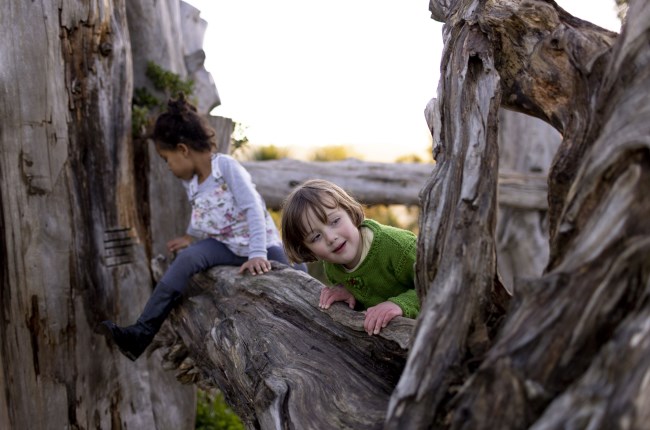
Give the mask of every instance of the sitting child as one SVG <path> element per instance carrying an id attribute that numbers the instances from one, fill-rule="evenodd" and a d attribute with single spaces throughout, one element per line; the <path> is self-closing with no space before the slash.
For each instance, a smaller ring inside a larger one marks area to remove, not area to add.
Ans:
<path id="1" fill-rule="evenodd" d="M 178 254 L 154 290 L 137 321 L 132 325 L 122 327 L 109 320 L 103 321 L 99 326 L 99 331 L 115 344 L 126 357 L 134 361 L 144 352 L 173 308 L 179 301 L 187 288 L 189 279 L 195 274 L 217 265 L 240 265 L 239 273 L 248 272 L 253 275 L 263 275 L 271 270 L 271 260 L 288 264 L 276 227 L 248 172 L 230 155 L 215 153 L 214 131 L 196 111 L 195 107 L 181 95 L 178 99 L 168 101 L 168 109 L 157 118 L 152 136 L 158 153 L 164 159 L 172 173 L 183 181 L 192 207 L 190 225 L 186 235 L 171 240 L 166 244 L 169 251 Z M 303 264 L 297 269 L 306 270 Z"/>
<path id="2" fill-rule="evenodd" d="M 414 264 L 416 259 L 417 237 L 412 232 L 384 225 L 365 217 L 362 206 L 342 189 L 333 183 L 323 180 L 309 180 L 294 190 L 285 201 L 282 216 L 282 241 L 289 259 L 296 262 L 310 262 L 322 259 L 326 276 L 333 286 L 324 288 L 321 292 L 319 304 L 321 308 L 328 309 L 333 302 L 344 301 L 353 309 L 358 304 L 366 310 L 364 328 L 369 335 L 377 334 L 396 316 L 415 318 L 419 312 L 419 301 L 414 286 Z"/>

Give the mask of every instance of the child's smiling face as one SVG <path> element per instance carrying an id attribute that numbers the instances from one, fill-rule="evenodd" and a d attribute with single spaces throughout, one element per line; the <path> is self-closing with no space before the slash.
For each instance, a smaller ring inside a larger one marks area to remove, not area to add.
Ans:
<path id="1" fill-rule="evenodd" d="M 345 210 L 337 206 L 326 210 L 326 220 L 322 221 L 313 211 L 307 211 L 303 219 L 308 233 L 304 240 L 304 244 L 313 254 L 317 258 L 333 264 L 339 264 L 349 269 L 353 268 L 359 263 L 362 251 L 360 231 Z"/>

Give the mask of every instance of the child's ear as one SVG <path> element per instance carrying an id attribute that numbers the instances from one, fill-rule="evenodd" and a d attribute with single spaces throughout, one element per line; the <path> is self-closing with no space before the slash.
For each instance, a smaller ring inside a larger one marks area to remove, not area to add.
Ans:
<path id="1" fill-rule="evenodd" d="M 177 146 L 177 150 L 181 152 L 180 153 L 186 156 L 189 154 L 189 148 L 186 144 L 182 143 L 179 143 Z"/>

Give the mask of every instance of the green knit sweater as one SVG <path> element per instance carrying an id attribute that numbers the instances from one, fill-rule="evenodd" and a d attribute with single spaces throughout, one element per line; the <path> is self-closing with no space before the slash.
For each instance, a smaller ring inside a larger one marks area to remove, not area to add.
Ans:
<path id="1" fill-rule="evenodd" d="M 361 225 L 371 229 L 374 236 L 368 254 L 361 264 L 352 272 L 347 272 L 341 265 L 324 262 L 325 274 L 332 285 L 343 285 L 355 298 L 357 302 L 365 309 L 386 301 L 390 301 L 396 304 L 402 309 L 404 317 L 415 318 L 419 314 L 420 306 L 414 285 L 414 265 L 416 258 L 417 236 L 409 231 L 383 225 L 373 220 L 365 219 Z"/>

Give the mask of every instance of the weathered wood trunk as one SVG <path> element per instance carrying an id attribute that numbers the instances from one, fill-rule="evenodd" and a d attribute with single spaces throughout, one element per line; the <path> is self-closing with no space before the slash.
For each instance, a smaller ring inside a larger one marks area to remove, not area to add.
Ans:
<path id="1" fill-rule="evenodd" d="M 405 368 L 388 404 L 384 428 L 473 428 L 498 429 L 587 427 L 604 429 L 613 427 L 644 428 L 650 409 L 646 393 L 647 357 L 647 299 L 650 282 L 650 238 L 647 224 L 639 221 L 650 215 L 648 143 L 650 69 L 647 40 L 650 33 L 650 7 L 643 1 L 631 2 L 629 20 L 618 41 L 615 34 L 569 16 L 550 1 L 458 1 L 431 1 L 432 16 L 446 21 L 442 77 L 438 101 L 433 105 L 436 166 L 421 194 L 422 210 L 417 275 L 424 310 L 417 321 Z M 549 261 L 542 275 L 525 281 L 513 277 L 514 295 L 509 307 L 496 273 L 495 223 L 497 207 L 497 133 L 499 105 L 525 112 L 547 121 L 562 133 L 563 139 L 549 173 Z M 183 343 L 215 350 L 191 355 L 193 368 L 205 382 L 218 366 L 213 358 L 233 353 L 231 343 L 193 336 L 183 338 Z M 264 420 L 265 403 L 251 395 L 252 408 L 240 407 L 248 424 L 272 429 L 299 418 L 283 411 L 272 424 Z M 304 315 L 292 321 L 294 329 L 314 317 L 283 309 L 282 317 Z M 240 382 L 215 379 L 210 381 L 226 391 Z M 284 374 L 281 386 L 300 379 L 306 372 L 295 375 Z M 327 396 L 336 398 L 340 391 L 327 375 L 331 391 Z M 272 341 L 287 342 L 278 331 L 271 331 Z M 272 319 L 269 315 L 255 318 L 259 327 Z M 211 333 L 219 332 L 225 320 L 217 319 Z M 173 326 L 178 332 L 189 331 L 176 319 Z M 273 399 L 282 402 L 283 390 L 275 389 Z M 329 311 L 333 317 L 347 310 L 340 306 Z M 304 293 L 315 307 L 315 294 Z M 214 289 L 227 282 L 215 278 Z M 276 294 L 290 296 L 289 291 L 277 289 Z M 329 321 L 321 333 L 332 330 Z M 357 398 L 359 410 L 365 401 Z"/>
<path id="2" fill-rule="evenodd" d="M 387 423 L 388 428 L 426 428 L 433 422 L 450 385 L 458 382 L 469 369 L 461 367 L 468 353 L 474 361 L 480 359 L 493 335 L 487 321 L 498 320 L 504 308 L 493 308 L 491 296 L 499 286 L 493 281 L 496 277 L 496 249 L 493 235 L 496 221 L 498 156 L 497 123 L 501 98 L 499 76 L 495 68 L 492 48 L 484 34 L 469 25 L 447 26 L 447 40 L 453 40 L 444 53 L 444 73 L 440 83 L 439 98 L 434 110 L 440 118 L 441 127 L 434 130 L 434 148 L 437 164 L 433 175 L 421 192 L 423 203 L 420 224 L 416 277 L 422 308 L 418 321 L 415 342 L 401 380 L 392 396 Z"/>
<path id="3" fill-rule="evenodd" d="M 613 34 L 571 17 L 551 2 L 485 2 L 477 9 L 468 7 L 472 2 L 431 3 L 446 20 L 447 41 L 441 86 L 439 146 L 442 158 L 427 190 L 440 201 L 464 205 L 462 210 L 440 214 L 425 210 L 421 228 L 436 238 L 421 237 L 422 250 L 418 264 L 426 293 L 424 317 L 420 317 L 414 341 L 423 351 L 412 350 L 404 374 L 394 394 L 387 422 L 389 427 L 412 422 L 414 428 L 424 428 L 433 422 L 454 428 L 526 428 L 536 420 L 550 401 L 576 382 L 590 364 L 606 363 L 597 354 L 610 341 L 620 344 L 612 335 L 618 326 L 626 334 L 624 315 L 634 313 L 648 285 L 647 230 L 631 220 L 648 209 L 646 170 L 647 138 L 647 95 L 641 88 L 648 85 L 647 42 L 649 9 L 642 1 L 632 5 L 627 31 L 613 50 Z M 453 190 L 473 190 L 478 177 L 483 184 L 490 176 L 483 167 L 467 175 L 467 167 L 457 170 L 460 163 L 474 167 L 482 154 L 455 159 L 465 144 L 466 129 L 453 128 L 457 123 L 476 130 L 469 139 L 474 148 L 491 146 L 491 111 L 483 106 L 501 94 L 505 105 L 545 118 L 563 132 L 564 139 L 550 173 L 551 260 L 543 277 L 514 287 L 516 301 L 510 314 L 477 371 L 467 374 L 468 380 L 454 398 L 448 397 L 452 382 L 436 358 L 446 358 L 448 369 L 460 367 L 469 351 L 473 323 L 460 332 L 447 322 L 468 306 L 479 312 L 483 303 L 489 300 L 489 289 L 483 288 L 477 300 L 474 293 L 492 269 L 492 261 L 466 258 L 475 246 L 476 236 L 465 237 L 466 249 L 457 237 L 476 227 L 464 221 L 475 213 L 487 215 L 494 210 L 491 204 L 474 203 L 470 192 L 458 198 Z M 636 418 L 647 414 L 647 404 L 638 385 L 626 378 L 618 382 L 630 406 L 623 410 L 607 406 L 622 403 L 609 395 L 594 411 L 587 404 L 572 403 L 585 409 L 564 412 L 585 416 L 602 429 L 624 417 L 633 429 L 643 425 Z M 559 418 L 549 411 L 537 424 L 569 422 L 570 417 Z M 459 276 L 448 277 L 449 271 L 469 272 L 465 286 L 455 289 Z M 487 78 L 497 71 L 502 92 L 494 92 Z M 475 99 L 465 98 L 458 88 L 475 89 Z M 630 75 L 622 66 L 623 62 L 636 71 Z M 427 367 L 423 355 L 434 359 Z M 471 304 L 458 305 L 461 296 Z M 463 110 L 453 110 L 463 100 Z M 636 367 L 629 372 L 646 372 Z M 472 67 L 482 71 L 472 75 Z M 455 338 L 452 347 L 447 336 Z"/>
<path id="4" fill-rule="evenodd" d="M 120 313 L 126 317 L 135 317 L 134 303 L 144 304 L 150 279 L 146 257 L 133 232 L 138 222 L 133 186 L 133 155 L 129 142 L 132 81 L 129 44 L 124 1 L 108 2 L 14 2 L 0 14 L 3 104 L 0 109 L 2 152 L 1 163 L 2 261 L 2 316 L 1 320 L 3 392 L 0 425 L 4 429 L 25 428 L 36 429 L 82 427 L 155 427 L 149 380 L 162 373 L 145 359 L 136 366 L 121 366 L 113 350 L 92 329 L 102 318 Z"/>
<path id="5" fill-rule="evenodd" d="M 184 387 L 159 367 L 159 357 L 131 363 L 93 331 L 98 322 L 109 317 L 125 323 L 135 321 L 151 291 L 148 248 L 151 240 L 143 233 L 143 207 L 135 188 L 136 159 L 131 141 L 131 99 L 133 88 L 132 56 L 126 2 L 119 1 L 11 2 L 0 12 L 0 91 L 4 102 L 0 108 L 0 261 L 2 316 L 0 320 L 0 386 L 3 394 L 0 401 L 0 429 L 103 428 L 190 428 L 194 422 L 195 404 L 192 387 Z M 179 11 L 179 2 L 170 0 L 157 7 Z M 137 25 L 156 20 L 145 14 Z M 130 1 L 127 5 L 145 7 L 145 1 Z M 154 23 L 158 36 L 164 27 Z M 166 30 L 180 30 L 177 22 Z"/>
<path id="6" fill-rule="evenodd" d="M 589 85 L 574 101 L 576 111 L 585 113 L 584 124 L 567 133 L 575 139 L 570 147 L 561 148 L 558 157 L 567 158 L 554 164 L 550 182 L 555 197 L 564 196 L 551 243 L 551 259 L 544 276 L 527 284 L 512 315 L 507 320 L 497 342 L 457 403 L 458 410 L 472 412 L 462 418 L 464 425 L 475 428 L 519 428 L 533 424 L 539 428 L 551 428 L 564 422 L 596 428 L 610 428 L 624 422 L 628 428 L 644 428 L 650 407 L 640 374 L 648 374 L 647 360 L 640 359 L 646 347 L 641 341 L 648 333 L 638 322 L 646 312 L 650 270 L 649 230 L 647 224 L 638 222 L 649 214 L 648 183 L 648 135 L 650 69 L 647 40 L 650 33 L 650 8 L 646 2 L 632 2 L 627 24 L 612 51 L 590 45 L 591 59 L 582 57 L 584 68 L 570 68 L 568 72 Z M 497 416 L 487 413 L 506 401 L 519 406 Z M 560 177 L 567 173 L 574 179 L 564 188 Z M 567 112 L 561 122 L 574 123 L 574 113 Z M 594 403 L 585 397 L 587 386 L 598 400 Z M 461 427 L 461 416 L 456 416 L 456 424 Z M 632 335 L 638 340 L 626 344 Z M 551 401 L 551 406 L 539 417 Z M 617 354 L 619 363 L 612 359 Z"/>
<path id="7" fill-rule="evenodd" d="M 363 314 L 351 310 L 342 304 L 337 304 L 325 312 L 316 306 L 322 285 L 306 274 L 278 264 L 272 272 L 261 276 L 237 275 L 237 269 L 232 267 L 218 267 L 195 277 L 192 289 L 185 301 L 172 315 L 173 330 L 158 336 L 158 342 L 165 344 L 165 366 L 178 369 L 178 379 L 204 386 L 221 388 L 230 404 L 250 428 L 343 429 L 364 429 L 381 428 L 390 395 L 403 367 L 414 320 L 399 317 L 378 336 L 368 336 L 363 329 Z"/>
<path id="8" fill-rule="evenodd" d="M 134 189 L 136 152 L 129 142 L 129 104 L 132 86 L 126 2 L 107 2 L 14 2 L 0 14 L 1 91 L 6 101 L 0 109 L 0 180 L 1 370 L 0 428 L 187 428 L 191 425 L 176 388 L 162 388 L 158 359 L 182 381 L 220 388 L 249 428 L 499 428 L 645 428 L 650 412 L 645 380 L 648 373 L 648 297 L 650 282 L 650 227 L 641 221 L 650 216 L 649 181 L 650 6 L 642 0 L 632 1 L 628 20 L 621 37 L 567 15 L 551 1 L 431 0 L 432 16 L 446 22 L 442 81 L 431 112 L 437 162 L 420 193 L 422 208 L 417 276 L 423 311 L 417 322 L 401 319 L 373 338 L 361 331 L 363 316 L 340 304 L 325 312 L 317 309 L 319 282 L 277 264 L 272 273 L 257 277 L 239 276 L 234 268 L 217 268 L 195 277 L 193 290 L 157 339 L 162 349 L 132 364 L 91 331 L 99 320 L 118 317 L 120 322 L 134 321 L 148 295 L 151 282 L 147 260 L 165 238 L 145 225 L 165 202 L 138 198 L 158 193 Z M 564 136 L 549 173 L 549 260 L 543 273 L 524 282 L 513 276 L 512 303 L 498 280 L 495 230 L 499 192 L 498 116 L 500 106 L 531 114 L 552 124 Z M 154 3 L 132 2 L 129 7 L 146 9 Z"/>

